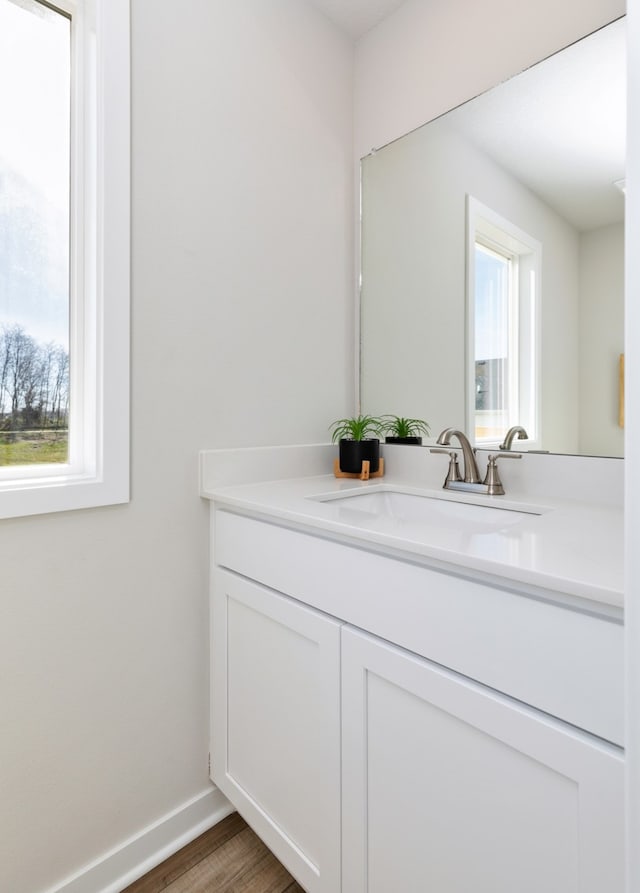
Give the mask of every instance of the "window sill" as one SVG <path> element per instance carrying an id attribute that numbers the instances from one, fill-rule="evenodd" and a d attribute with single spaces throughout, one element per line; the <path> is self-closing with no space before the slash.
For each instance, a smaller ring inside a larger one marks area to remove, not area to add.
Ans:
<path id="1" fill-rule="evenodd" d="M 118 480 L 107 480 L 85 475 L 70 475 L 53 476 L 0 482 L 0 519 L 58 512 L 125 503 L 129 501 L 129 486 L 128 475 Z"/>

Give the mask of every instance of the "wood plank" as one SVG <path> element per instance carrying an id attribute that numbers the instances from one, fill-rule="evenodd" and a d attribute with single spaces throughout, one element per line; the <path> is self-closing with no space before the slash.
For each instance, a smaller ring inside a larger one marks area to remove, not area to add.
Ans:
<path id="1" fill-rule="evenodd" d="M 122 893 L 300 893 L 303 889 L 292 877 L 237 813 L 233 813 L 127 888 Z"/>
<path id="2" fill-rule="evenodd" d="M 201 861 L 167 888 L 167 893 L 241 893 L 282 893 L 291 882 L 291 877 L 249 827 L 247 827 Z"/>
<path id="3" fill-rule="evenodd" d="M 213 851 L 222 846 L 238 833 L 247 828 L 246 823 L 237 812 L 234 812 L 146 874 L 125 889 L 122 893 L 161 893 L 178 878 L 189 871 Z"/>

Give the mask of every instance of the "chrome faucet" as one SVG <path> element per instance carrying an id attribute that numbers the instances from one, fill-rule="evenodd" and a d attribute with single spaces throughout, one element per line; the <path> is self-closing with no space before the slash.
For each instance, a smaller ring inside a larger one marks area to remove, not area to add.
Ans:
<path id="1" fill-rule="evenodd" d="M 502 451 L 508 451 L 512 449 L 512 443 L 516 436 L 520 440 L 525 440 L 529 438 L 527 431 L 521 426 L 517 425 L 511 427 L 506 434 L 503 443 L 498 447 Z"/>
<path id="2" fill-rule="evenodd" d="M 505 491 L 498 473 L 497 460 L 505 458 L 511 458 L 518 459 L 522 458 L 521 454 L 510 452 L 503 452 L 488 456 L 487 468 L 485 478 L 481 480 L 475 456 L 475 451 L 464 433 L 454 428 L 447 428 L 442 431 L 436 442 L 441 448 L 431 448 L 430 453 L 444 453 L 449 455 L 450 459 L 449 469 L 444 484 L 444 489 L 461 490 L 483 493 L 489 495 L 503 495 Z M 523 428 L 517 426 L 509 430 L 507 436 L 510 444 L 518 431 L 524 432 L 518 435 L 520 439 L 525 439 L 527 435 Z M 458 448 L 462 450 L 464 461 L 463 477 L 459 472 L 456 452 Z M 461 447 L 451 447 L 451 437 L 456 437 L 459 441 Z M 499 448 L 504 450 L 504 445 Z"/>
<path id="3" fill-rule="evenodd" d="M 463 474 L 463 479 L 465 483 L 480 483 L 481 480 L 475 456 L 475 452 L 470 443 L 466 435 L 462 432 L 453 428 L 447 428 L 442 431 L 438 437 L 436 443 L 442 446 L 450 446 L 452 436 L 458 438 L 461 447 L 464 461 Z"/>

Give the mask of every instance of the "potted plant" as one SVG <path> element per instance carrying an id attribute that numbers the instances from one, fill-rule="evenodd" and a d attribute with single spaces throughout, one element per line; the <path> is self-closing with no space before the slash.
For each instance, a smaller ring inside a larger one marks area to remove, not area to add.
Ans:
<path id="1" fill-rule="evenodd" d="M 426 421 L 419 419 L 406 418 L 395 415 L 386 415 L 381 418 L 383 429 L 386 432 L 385 443 L 397 443 L 418 445 L 422 445 L 422 435 L 429 435 L 430 431 L 430 427 Z"/>
<path id="2" fill-rule="evenodd" d="M 341 472 L 356 474 L 361 473 L 363 461 L 370 461 L 370 473 L 375 473 L 379 470 L 380 448 L 380 437 L 384 429 L 381 419 L 368 415 L 359 415 L 355 417 L 340 419 L 331 424 L 333 442 L 339 442 L 339 463 Z"/>

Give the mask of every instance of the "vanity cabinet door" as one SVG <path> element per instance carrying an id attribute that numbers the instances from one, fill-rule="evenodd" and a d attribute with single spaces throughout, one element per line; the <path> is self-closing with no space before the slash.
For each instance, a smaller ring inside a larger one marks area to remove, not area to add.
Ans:
<path id="1" fill-rule="evenodd" d="M 319 612 L 232 573 L 216 569 L 213 578 L 212 605 L 212 779 L 308 893 L 337 893 L 340 889 L 340 624 Z"/>
<path id="2" fill-rule="evenodd" d="M 517 893 L 623 893 L 623 758 L 620 750 L 482 686 L 363 633 L 345 627 L 342 651 L 343 695 L 343 890 L 352 893 Z"/>

